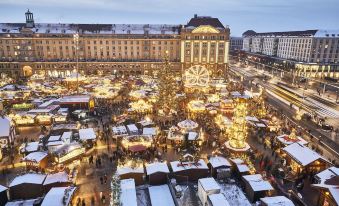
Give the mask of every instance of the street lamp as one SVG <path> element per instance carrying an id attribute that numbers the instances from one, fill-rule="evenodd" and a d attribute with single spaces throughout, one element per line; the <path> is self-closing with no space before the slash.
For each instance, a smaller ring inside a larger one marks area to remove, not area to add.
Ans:
<path id="1" fill-rule="evenodd" d="M 76 32 L 73 36 L 74 41 L 75 45 L 76 55 L 76 69 L 77 75 L 76 73 L 77 81 L 77 94 L 79 94 L 79 51 L 78 53 L 79 47 L 79 34 L 77 33 Z"/>

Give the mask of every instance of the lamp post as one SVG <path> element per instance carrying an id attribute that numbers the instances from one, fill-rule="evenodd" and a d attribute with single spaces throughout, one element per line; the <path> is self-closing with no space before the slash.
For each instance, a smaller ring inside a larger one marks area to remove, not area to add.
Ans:
<path id="1" fill-rule="evenodd" d="M 79 93 L 79 51 L 78 53 L 79 47 L 79 34 L 77 33 L 76 32 L 73 36 L 74 41 L 75 45 L 76 55 L 76 69 L 77 75 L 76 73 L 77 83 L 77 96 Z"/>

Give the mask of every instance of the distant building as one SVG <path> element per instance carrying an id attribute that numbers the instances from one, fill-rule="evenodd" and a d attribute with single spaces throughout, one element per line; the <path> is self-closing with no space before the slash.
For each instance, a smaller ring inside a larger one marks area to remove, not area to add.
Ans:
<path id="1" fill-rule="evenodd" d="M 339 78 L 339 30 L 309 30 L 299 31 L 277 32 L 273 32 L 257 33 L 252 30 L 247 30 L 243 35 L 243 50 L 249 54 L 253 54 L 254 57 L 263 58 L 269 57 L 277 61 L 284 61 L 294 65 L 300 75 L 316 77 L 328 77 Z"/>
<path id="2" fill-rule="evenodd" d="M 243 38 L 241 37 L 230 37 L 230 50 L 231 52 L 234 51 L 242 50 L 243 48 Z"/>
<path id="3" fill-rule="evenodd" d="M 180 71 L 197 64 L 205 66 L 213 72 L 225 72 L 228 66 L 229 35 L 231 30 L 216 18 L 195 15 L 186 25 L 148 24 L 74 24 L 52 23 L 35 23 L 32 12 L 26 11 L 26 23 L 0 23 L 0 74 L 4 73 L 14 77 L 21 76 L 30 76 L 34 74 L 40 74 L 48 76 L 68 76 L 75 70 L 77 57 L 79 58 L 79 69 L 81 73 L 92 73 L 103 72 L 117 74 L 148 74 L 160 68 L 167 50 L 174 71 Z M 78 39 L 74 38 L 76 34 L 80 35 Z"/>

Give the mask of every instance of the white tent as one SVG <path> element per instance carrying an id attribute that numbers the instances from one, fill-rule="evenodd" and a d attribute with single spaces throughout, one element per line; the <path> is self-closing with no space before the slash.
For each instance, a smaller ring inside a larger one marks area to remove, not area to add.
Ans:
<path id="1" fill-rule="evenodd" d="M 191 120 L 187 119 L 183 121 L 178 123 L 177 125 L 182 129 L 186 129 L 189 130 L 194 129 L 198 127 L 198 124 L 195 122 Z"/>

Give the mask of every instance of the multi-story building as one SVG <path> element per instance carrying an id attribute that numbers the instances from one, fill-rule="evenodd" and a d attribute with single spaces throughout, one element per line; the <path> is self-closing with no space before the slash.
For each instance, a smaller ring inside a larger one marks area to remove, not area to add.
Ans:
<path id="1" fill-rule="evenodd" d="M 158 70 L 162 65 L 162 61 L 167 50 L 174 71 L 180 71 L 196 64 L 203 65 L 212 72 L 225 72 L 228 66 L 229 30 L 228 26 L 224 26 L 217 18 L 199 16 L 195 15 L 186 25 L 120 24 L 67 24 L 35 23 L 31 11 L 26 11 L 26 23 L 0 23 L 0 73 L 6 73 L 12 76 L 26 76 L 36 73 L 55 76 L 64 76 L 75 70 L 77 59 L 79 63 L 79 72 L 92 73 L 99 71 L 105 71 L 120 74 L 146 74 Z"/>
<path id="2" fill-rule="evenodd" d="M 335 31 L 331 30 L 306 30 L 304 31 L 277 32 L 257 33 L 253 31 L 248 31 L 243 34 L 244 41 L 243 42 L 243 50 L 251 54 L 263 55 L 267 57 L 271 57 L 273 59 L 294 63 L 299 72 L 307 76 L 307 75 L 315 77 L 330 77 L 339 78 L 339 30 Z"/>
<path id="3" fill-rule="evenodd" d="M 230 37 L 230 51 L 238 51 L 243 49 L 243 38 L 241 37 Z"/>

